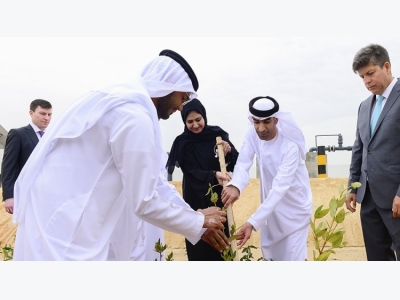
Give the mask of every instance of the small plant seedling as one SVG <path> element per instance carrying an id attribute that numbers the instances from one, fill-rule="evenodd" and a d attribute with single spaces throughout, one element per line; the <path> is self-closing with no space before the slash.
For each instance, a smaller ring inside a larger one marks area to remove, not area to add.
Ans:
<path id="1" fill-rule="evenodd" d="M 231 246 L 228 247 L 228 248 L 222 251 L 221 256 L 224 260 L 225 261 L 234 261 L 237 255 L 237 252 L 233 250 Z M 209 183 L 209 188 L 207 194 L 206 192 L 206 196 L 210 194 L 211 201 L 216 207 L 216 204 L 219 198 L 217 193 L 213 192 L 213 188 L 220 184 L 217 184 L 213 186 Z M 240 258 L 240 261 L 247 260 L 252 260 L 250 259 L 254 257 L 253 256 L 251 252 L 251 248 L 256 249 L 258 248 L 256 246 L 250 245 L 243 249 L 241 253 L 245 253 L 244 257 L 246 258 L 244 259 Z M 239 228 L 236 228 L 236 224 L 234 222 L 231 226 L 230 231 L 230 236 L 228 239 L 230 242 L 237 239 L 240 236 L 236 235 L 236 233 Z M 256 260 L 260 261 L 265 259 L 262 257 Z M 221 210 L 225 211 L 226 209 L 223 207 Z"/>
<path id="2" fill-rule="evenodd" d="M 320 206 L 315 210 L 314 215 L 310 222 L 315 245 L 315 250 L 313 250 L 313 257 L 314 261 L 326 261 L 331 254 L 335 254 L 335 249 L 345 247 L 347 243 L 343 240 L 345 231 L 343 227 L 337 227 L 344 222 L 345 218 L 350 212 L 346 212 L 342 207 L 345 203 L 346 197 L 352 189 L 357 189 L 362 185 L 358 182 L 354 182 L 346 190 L 342 184 L 338 189 L 339 197 L 332 197 L 329 203 L 329 207 Z M 330 214 L 330 218 L 323 220 L 317 224 L 317 220 L 320 220 L 329 214 Z"/>
<path id="3" fill-rule="evenodd" d="M 215 207 L 217 204 L 218 198 L 218 194 L 212 190 L 214 187 L 220 185 L 218 184 L 217 184 L 213 186 L 212 187 L 210 183 L 209 186 L 209 187 L 208 191 L 205 196 L 209 195 L 210 193 L 211 195 L 211 201 L 214 205 Z"/>
<path id="4" fill-rule="evenodd" d="M 14 248 L 13 246 L 9 244 L 5 244 L 4 248 L 2 245 L 2 242 L 0 242 L 0 253 L 4 254 L 3 255 L 3 261 L 8 261 L 13 260 Z M 14 239 L 15 241 L 15 237 L 14 235 Z"/>
<path id="5" fill-rule="evenodd" d="M 167 245 L 165 244 L 164 246 L 161 242 L 159 238 L 158 240 L 155 244 L 155 246 L 154 251 L 158 253 L 159 253 L 160 257 L 160 262 L 162 259 L 162 253 L 167 249 Z M 172 252 L 166 257 L 166 261 L 173 261 L 173 252 Z M 157 259 L 154 260 L 157 261 Z"/>

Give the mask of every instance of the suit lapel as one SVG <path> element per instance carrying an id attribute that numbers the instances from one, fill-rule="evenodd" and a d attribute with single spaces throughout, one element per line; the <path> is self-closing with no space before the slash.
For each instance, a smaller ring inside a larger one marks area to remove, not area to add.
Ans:
<path id="1" fill-rule="evenodd" d="M 394 85 L 393 89 L 388 98 L 386 102 L 378 119 L 374 132 L 372 134 L 371 139 L 371 141 L 374 136 L 383 120 L 391 108 L 398 99 L 400 95 L 400 82 L 399 79 L 395 85 Z M 371 117 L 371 111 L 370 109 L 370 119 Z M 373 97 L 376 98 L 376 96 Z"/>
<path id="2" fill-rule="evenodd" d="M 32 142 L 35 147 L 38 144 L 39 140 L 36 134 L 31 125 L 28 125 L 26 127 L 25 126 L 26 132 L 29 138 Z"/>

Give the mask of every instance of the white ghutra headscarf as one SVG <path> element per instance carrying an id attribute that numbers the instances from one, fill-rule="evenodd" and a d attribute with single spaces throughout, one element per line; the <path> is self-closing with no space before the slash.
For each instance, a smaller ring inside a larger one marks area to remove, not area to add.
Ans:
<path id="1" fill-rule="evenodd" d="M 295 121 L 290 112 L 279 111 L 279 105 L 276 100 L 270 97 L 258 97 L 250 101 L 249 108 L 248 118 L 252 126 L 254 125 L 253 118 L 261 120 L 272 117 L 275 117 L 279 120 L 276 126 L 277 126 L 279 133 L 283 135 L 295 143 L 296 143 L 299 149 L 301 157 L 303 160 L 306 158 L 306 154 L 305 139 L 303 133 Z"/>
<path id="2" fill-rule="evenodd" d="M 149 93 L 150 97 L 162 97 L 176 91 L 193 93 L 191 98 L 196 98 L 198 97 L 193 87 L 192 81 L 191 81 L 186 72 L 179 63 L 167 56 L 159 56 L 144 67 L 141 73 L 141 77 L 145 83 L 147 92 Z"/>

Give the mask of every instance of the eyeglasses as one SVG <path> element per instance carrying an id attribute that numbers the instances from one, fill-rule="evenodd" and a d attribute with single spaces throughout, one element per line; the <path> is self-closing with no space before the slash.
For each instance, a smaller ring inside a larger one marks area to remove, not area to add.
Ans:
<path id="1" fill-rule="evenodd" d="M 193 93 L 189 92 L 186 92 L 187 97 L 188 97 L 186 101 L 184 101 L 181 105 L 183 106 L 187 104 L 193 100 L 191 97 L 193 96 Z"/>

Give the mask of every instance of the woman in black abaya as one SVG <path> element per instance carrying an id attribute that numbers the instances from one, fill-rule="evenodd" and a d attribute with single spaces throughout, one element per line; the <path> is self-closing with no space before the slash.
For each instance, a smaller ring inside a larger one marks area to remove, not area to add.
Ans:
<path id="1" fill-rule="evenodd" d="M 233 170 L 239 154 L 229 139 L 228 133 L 219 127 L 207 125 L 207 118 L 205 108 L 198 99 L 194 99 L 184 106 L 181 112 L 182 119 L 185 125 L 184 132 L 176 138 L 172 146 L 167 164 L 168 173 L 172 174 L 175 166 L 180 167 L 183 173 L 182 190 L 184 200 L 195 210 L 202 209 L 215 205 L 211 201 L 210 194 L 206 195 L 209 188 L 209 183 L 213 186 L 230 178 L 226 174 L 222 174 L 217 153 L 216 137 L 220 135 L 225 155 L 226 168 L 228 172 Z M 201 239 L 196 245 L 192 245 L 188 240 L 185 239 L 188 258 L 189 261 L 214 261 L 223 260 L 220 253 L 216 249 L 206 242 Z M 218 200 L 216 205 L 222 209 L 223 206 L 221 199 L 222 186 L 218 185 L 212 188 L 218 195 Z M 229 231 L 228 224 L 225 222 L 225 235 L 229 238 Z"/>

